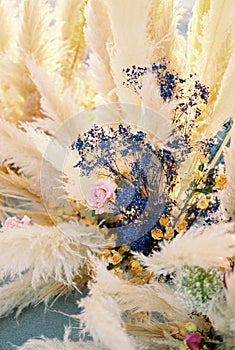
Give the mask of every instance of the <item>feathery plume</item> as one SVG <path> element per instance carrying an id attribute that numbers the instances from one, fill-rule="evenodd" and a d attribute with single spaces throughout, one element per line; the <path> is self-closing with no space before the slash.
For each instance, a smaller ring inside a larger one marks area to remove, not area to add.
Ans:
<path id="1" fill-rule="evenodd" d="M 165 57 L 170 63 L 172 68 L 179 72 L 183 70 L 185 62 L 185 40 L 178 30 L 178 22 L 181 17 L 182 13 L 182 7 L 179 11 L 178 7 L 179 5 L 179 0 L 173 0 L 167 1 L 162 0 L 158 1 L 153 1 L 152 4 L 151 10 L 149 14 L 149 22 L 148 26 L 149 32 L 149 38 L 154 44 L 152 56 L 151 63 L 157 63 L 161 58 Z"/>
<path id="2" fill-rule="evenodd" d="M 231 78 L 234 74 L 234 61 L 235 39 L 234 2 L 231 0 L 224 0 L 219 2 L 198 0 L 195 4 L 193 15 L 190 25 L 188 44 L 188 52 L 187 69 L 188 73 L 197 73 L 200 80 L 210 88 L 210 94 L 208 104 L 203 112 L 204 118 L 204 129 L 205 137 L 210 137 L 215 134 L 234 110 L 235 106 L 232 101 L 230 93 L 234 94 L 234 83 Z M 198 140 L 201 139 L 201 129 L 197 135 Z"/>
<path id="3" fill-rule="evenodd" d="M 16 348 L 19 350 L 56 350 L 54 349 L 61 350 L 75 350 L 79 349 L 84 350 L 105 350 L 105 348 L 100 346 L 95 346 L 95 344 L 90 341 L 84 342 L 86 341 L 73 342 L 69 340 L 70 330 L 71 332 L 70 328 L 65 328 L 64 340 L 60 341 L 56 339 L 48 339 L 44 337 L 42 337 L 38 339 L 31 339 L 24 344 L 24 345 Z"/>
<path id="4" fill-rule="evenodd" d="M 234 225 L 226 223 L 227 224 L 213 225 L 207 228 L 193 228 L 184 234 L 182 233 L 177 235 L 171 242 L 162 244 L 160 252 L 156 252 L 150 257 L 139 256 L 143 263 L 148 266 L 150 270 L 157 274 L 171 272 L 184 266 L 184 265 L 206 267 L 204 268 L 217 267 L 228 267 L 227 256 L 233 256 L 235 252 L 234 229 Z M 210 251 L 208 251 L 208 245 L 210 245 Z"/>
<path id="5" fill-rule="evenodd" d="M 29 136 L 27 133 L 6 121 L 0 119 L 1 137 L 0 139 L 1 155 L 0 161 L 1 159 L 2 164 L 7 165 L 11 164 L 15 168 L 19 167 L 22 173 L 29 178 L 36 184 L 36 192 L 40 191 L 39 190 L 38 185 L 38 169 L 40 168 L 42 159 L 41 155 L 36 148 L 32 147 L 32 144 Z M 12 146 L 9 149 L 9 143 Z M 21 151 L 19 154 L 19 149 Z"/>
<path id="6" fill-rule="evenodd" d="M 25 271 L 30 269 L 32 272 L 32 287 L 36 286 L 42 279 L 46 281 L 52 277 L 55 281 L 66 283 L 70 285 L 73 284 L 73 279 L 75 275 L 79 274 L 86 263 L 87 252 L 91 249 L 93 251 L 98 249 L 98 247 L 103 246 L 103 241 L 102 236 L 95 227 L 91 228 L 84 227 L 71 223 L 64 223 L 57 227 L 49 226 L 32 225 L 10 228 L 2 228 L 0 244 L 2 253 L 0 260 L 0 273 L 2 277 L 7 276 L 19 276 Z M 16 253 L 23 250 L 25 254 L 22 256 Z M 39 251 L 38 247 L 43 247 Z"/>
<path id="7" fill-rule="evenodd" d="M 123 327 L 123 323 L 121 317 L 121 311 L 117 303 L 113 298 L 109 296 L 105 296 L 97 290 L 93 290 L 90 297 L 83 300 L 80 305 L 85 309 L 81 316 L 81 320 L 85 325 L 84 331 L 89 331 L 93 338 L 96 344 L 100 343 L 110 349 L 116 350 L 120 348 L 120 346 L 127 350 L 134 350 L 135 348 L 133 343 L 126 333 Z M 112 331 L 115 328 L 115 339 L 114 339 Z M 97 315 L 101 316 L 99 321 L 97 324 Z"/>
<path id="8" fill-rule="evenodd" d="M 21 313 L 24 309 L 30 305 L 36 305 L 42 302 L 46 304 L 48 303 L 50 299 L 61 296 L 68 293 L 73 290 L 73 286 L 68 286 L 62 282 L 56 282 L 55 280 L 51 279 L 45 282 L 42 278 L 33 289 L 32 287 L 32 273 L 33 272 L 29 271 L 22 274 L 19 279 L 12 280 L 6 283 L 0 287 L 0 317 L 4 317 L 7 316 L 14 311 L 16 311 L 15 317 L 17 318 Z"/>
<path id="9" fill-rule="evenodd" d="M 79 109 L 71 94 L 71 90 L 68 88 L 64 90 L 63 87 L 63 78 L 59 75 L 55 73 L 53 74 L 48 74 L 46 70 L 41 66 L 36 63 L 35 59 L 28 57 L 27 61 L 27 67 L 30 73 L 31 78 L 40 93 L 41 97 L 41 107 L 44 114 L 53 120 L 54 126 L 51 122 L 50 128 L 55 131 L 59 128 L 64 121 L 77 113 Z"/>
<path id="10" fill-rule="evenodd" d="M 1 53 L 5 52 L 11 48 L 16 39 L 16 37 L 15 33 L 17 24 L 16 11 L 13 7 L 11 2 L 2 0 L 0 2 L 0 18 L 1 28 L 0 47 L 0 51 Z M 11 20 L 13 16 L 14 20 Z"/>
<path id="11" fill-rule="evenodd" d="M 108 50 L 109 45 L 111 44 L 113 40 L 107 10 L 103 0 L 91 0 L 88 1 L 85 13 L 86 18 L 85 35 L 88 44 L 91 49 L 89 61 L 89 73 L 92 78 L 93 84 L 96 91 L 100 93 L 106 101 L 111 102 L 117 102 L 118 100 L 115 90 L 116 85 L 115 85 L 111 70 L 109 53 Z"/>
<path id="12" fill-rule="evenodd" d="M 39 64 L 45 67 L 50 71 L 54 71 L 58 69 L 60 61 L 64 53 L 64 50 L 58 36 L 60 29 L 61 22 L 59 23 L 55 22 L 53 16 L 54 15 L 53 10 L 49 3 L 44 0 L 39 2 L 36 2 L 32 0 L 26 0 L 22 2 L 22 6 L 20 14 L 20 20 L 21 24 L 18 42 L 19 52 L 24 62 L 24 54 L 33 55 L 37 62 Z M 24 93 L 26 86 L 22 87 Z M 35 13 L 39 14 L 35 17 Z"/>
<path id="13" fill-rule="evenodd" d="M 79 70 L 84 66 L 83 62 L 85 58 L 86 52 L 86 44 L 83 31 L 83 27 L 85 23 L 84 8 L 85 2 L 82 0 L 77 1 L 73 0 L 63 1 L 60 0 L 57 4 L 56 12 L 58 20 L 62 23 L 61 34 L 61 39 L 64 44 L 66 48 L 66 52 L 64 56 L 60 61 L 61 67 L 60 72 L 63 77 L 68 84 L 73 77 L 74 79 L 76 74 L 79 74 Z"/>

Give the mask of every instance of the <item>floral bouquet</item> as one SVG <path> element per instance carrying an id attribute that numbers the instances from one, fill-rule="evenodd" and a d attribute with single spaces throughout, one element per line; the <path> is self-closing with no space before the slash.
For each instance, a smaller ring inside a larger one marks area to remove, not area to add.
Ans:
<path id="1" fill-rule="evenodd" d="M 28 340 L 19 346 L 19 350 L 48 349 L 152 350 L 157 348 L 164 350 L 231 350 L 235 348 L 235 276 L 234 269 L 235 253 L 234 228 L 235 168 L 234 97 L 235 53 L 234 0 L 209 1 L 195 0 L 187 39 L 178 31 L 183 12 L 177 0 L 137 1 L 108 0 L 58 0 L 52 7 L 45 1 L 23 0 L 16 9 L 11 2 L 0 2 L 0 14 L 2 21 L 2 35 L 0 39 L 1 95 L 0 182 L 1 221 L 0 238 L 0 316 L 4 317 L 14 312 L 18 315 L 28 306 L 51 301 L 70 293 L 76 298 L 79 291 L 78 307 L 71 316 L 80 321 L 76 342 L 67 328 L 63 340 L 42 338 Z M 87 342 L 81 335 L 87 335 Z"/>

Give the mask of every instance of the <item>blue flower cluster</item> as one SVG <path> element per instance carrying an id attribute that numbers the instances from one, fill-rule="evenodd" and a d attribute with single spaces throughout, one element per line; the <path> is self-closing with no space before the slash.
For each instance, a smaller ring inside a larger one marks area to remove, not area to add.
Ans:
<path id="1" fill-rule="evenodd" d="M 209 97 L 209 89 L 198 80 L 196 74 L 191 74 L 186 78 L 182 78 L 175 70 L 170 67 L 170 62 L 167 62 L 164 58 L 161 59 L 159 64 L 154 63 L 149 67 L 141 67 L 134 65 L 130 68 L 124 68 L 123 71 L 125 78 L 123 85 L 134 90 L 139 95 L 143 86 L 143 79 L 146 74 L 151 74 L 154 76 L 156 84 L 156 89 L 159 89 L 160 95 L 165 103 L 174 99 L 178 101 L 177 107 L 174 112 L 173 120 L 174 124 L 178 131 L 185 135 L 190 135 L 193 125 L 194 127 L 203 110 L 198 106 L 207 104 Z"/>
<path id="2" fill-rule="evenodd" d="M 179 81 L 178 75 L 174 70 L 170 71 L 167 66 L 165 60 L 161 60 L 164 62 L 158 64 L 154 63 L 151 67 L 142 67 L 134 65 L 130 68 L 124 68 L 122 72 L 126 75 L 126 79 L 122 84 L 133 89 L 137 92 L 142 89 L 142 79 L 146 73 L 153 73 L 155 77 L 160 90 L 160 94 L 164 101 L 169 101 L 172 97 L 175 92 L 177 82 Z"/>
<path id="3" fill-rule="evenodd" d="M 156 227 L 159 219 L 163 214 L 168 212 L 172 203 L 169 196 L 170 189 L 174 185 L 174 181 L 178 166 L 171 153 L 172 141 L 169 141 L 168 149 L 155 149 L 147 140 L 147 135 L 141 131 L 134 132 L 130 126 L 126 126 L 120 124 L 115 127 L 103 127 L 95 126 L 83 135 L 79 135 L 76 141 L 71 147 L 78 152 L 79 158 L 79 162 L 75 165 L 83 176 L 88 176 L 94 173 L 98 175 L 101 172 L 117 183 L 116 198 L 110 205 L 113 215 L 120 218 L 116 224 L 117 246 L 124 244 L 128 244 L 132 250 L 141 251 L 145 254 L 149 254 L 158 243 L 150 234 L 151 230 Z M 182 141 L 177 143 L 180 150 Z"/>

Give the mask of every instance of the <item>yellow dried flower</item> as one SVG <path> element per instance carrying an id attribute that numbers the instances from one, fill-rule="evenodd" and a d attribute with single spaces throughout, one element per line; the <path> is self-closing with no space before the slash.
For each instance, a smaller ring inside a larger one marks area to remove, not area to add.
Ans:
<path id="1" fill-rule="evenodd" d="M 124 244 L 118 249 L 119 253 L 124 253 L 130 251 L 130 248 L 128 247 Z"/>
<path id="2" fill-rule="evenodd" d="M 208 208 L 209 202 L 205 195 L 204 196 L 200 198 L 197 204 L 197 208 L 201 209 L 203 210 Z"/>
<path id="3" fill-rule="evenodd" d="M 205 156 L 207 157 L 202 157 L 200 160 L 200 162 L 204 164 L 209 162 L 209 156 Z"/>
<path id="4" fill-rule="evenodd" d="M 187 227 L 187 221 L 185 220 L 183 221 L 178 225 L 176 229 L 178 232 L 183 231 L 185 231 Z"/>
<path id="5" fill-rule="evenodd" d="M 226 175 L 222 174 L 221 174 L 215 177 L 215 188 L 222 188 L 220 189 L 224 188 L 225 184 L 226 186 L 227 180 Z"/>
<path id="6" fill-rule="evenodd" d="M 163 237 L 163 233 L 160 229 L 154 228 L 156 229 L 151 230 L 151 235 L 153 239 L 157 240 L 161 240 Z"/>
<path id="7" fill-rule="evenodd" d="M 195 180 L 199 180 L 202 179 L 203 175 L 203 173 L 201 171 L 197 170 L 194 172 L 194 178 Z"/>
<path id="8" fill-rule="evenodd" d="M 81 222 L 86 224 L 87 225 L 94 225 L 94 222 L 91 218 L 87 217 L 83 217 L 85 218 L 81 218 Z"/>
<path id="9" fill-rule="evenodd" d="M 140 272 L 144 269 L 143 268 L 140 264 L 140 262 L 136 260 L 133 260 L 131 261 L 129 266 L 131 270 L 138 272 Z"/>
<path id="10" fill-rule="evenodd" d="M 187 331 L 185 327 L 181 327 L 179 330 L 180 335 L 185 336 L 187 333 Z"/>
<path id="11" fill-rule="evenodd" d="M 109 257 L 109 262 L 114 265 L 115 265 L 119 264 L 122 260 L 122 255 L 118 252 L 114 250 L 111 250 L 112 255 L 113 256 Z"/>
<path id="12" fill-rule="evenodd" d="M 174 230 L 172 228 L 168 228 L 170 229 L 167 229 L 165 235 L 164 233 L 164 238 L 168 239 L 172 239 L 174 236 Z"/>
<path id="13" fill-rule="evenodd" d="M 101 251 L 101 252 L 97 254 L 98 258 L 103 258 L 101 257 L 107 258 L 111 256 L 111 251 L 108 249 L 104 249 L 102 250 Z"/>
<path id="14" fill-rule="evenodd" d="M 196 324 L 192 322 L 188 322 L 185 326 L 186 330 L 189 332 L 196 332 L 198 329 Z"/>
<path id="15" fill-rule="evenodd" d="M 170 220 L 170 218 L 164 215 L 162 215 L 159 221 L 160 224 L 165 227 L 167 226 Z"/>

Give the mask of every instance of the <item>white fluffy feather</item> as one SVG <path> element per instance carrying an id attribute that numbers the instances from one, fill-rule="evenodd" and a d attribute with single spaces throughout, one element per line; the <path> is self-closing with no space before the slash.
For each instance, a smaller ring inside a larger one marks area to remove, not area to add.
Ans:
<path id="1" fill-rule="evenodd" d="M 204 133 L 206 137 L 210 137 L 219 130 L 225 120 L 229 118 L 230 114 L 235 110 L 234 100 L 232 97 L 234 94 L 235 88 L 233 76 L 235 67 L 234 62 L 235 34 L 235 19 L 234 21 L 235 8 L 233 0 L 222 0 L 218 2 L 211 0 L 206 1 L 202 0 L 196 1 L 190 26 L 188 45 L 188 54 L 187 67 L 188 73 L 197 73 L 201 82 L 209 87 L 210 94 L 208 103 L 203 112 L 205 125 Z M 201 139 L 201 133 L 198 131 L 198 140 Z"/>
<path id="2" fill-rule="evenodd" d="M 115 89 L 115 85 L 112 74 L 110 64 L 110 59 L 107 48 L 112 40 L 112 35 L 108 16 L 106 7 L 103 0 L 90 0 L 87 5 L 86 12 L 85 11 L 86 18 L 86 22 L 85 33 L 87 42 L 91 49 L 90 57 L 89 61 L 90 69 L 89 71 L 92 78 L 93 84 L 95 89 L 108 101 L 113 102 L 117 102 L 117 97 L 114 91 Z"/>
<path id="3" fill-rule="evenodd" d="M 235 254 L 234 224 L 217 224 L 207 228 L 191 229 L 186 234 L 178 234 L 173 240 L 168 243 L 162 243 L 162 251 L 153 253 L 153 255 L 149 257 L 139 256 L 143 263 L 149 267 L 149 269 L 157 274 L 171 272 L 185 265 L 194 266 L 198 266 L 206 268 L 215 267 L 228 267 L 227 257 Z"/>
<path id="4" fill-rule="evenodd" d="M 0 270 L 1 276 L 12 276 L 19 275 L 29 269 L 32 271 L 32 286 L 35 286 L 43 280 L 47 281 L 50 277 L 59 282 L 73 284 L 73 277 L 79 273 L 87 261 L 87 254 L 90 248 L 93 251 L 104 245 L 102 236 L 95 227 L 83 227 L 77 224 L 65 223 L 58 227 L 34 225 L 24 226 L 12 228 L 3 228 L 0 233 L 0 247 L 1 251 L 0 264 Z M 23 255 L 17 253 L 23 251 Z"/>
<path id="5" fill-rule="evenodd" d="M 33 146 L 30 138 L 28 134 L 24 132 L 15 126 L 5 121 L 0 119 L 0 126 L 1 132 L 0 145 L 1 151 L 0 162 L 7 164 L 12 164 L 16 167 L 20 167 L 21 171 L 29 178 L 38 186 L 39 176 L 38 169 L 40 169 L 42 158 L 40 152 Z M 8 146 L 11 145 L 11 147 Z"/>
<path id="6" fill-rule="evenodd" d="M 126 345 L 125 349 L 132 349 L 134 345 L 130 345 L 130 340 L 122 327 L 122 322 L 121 317 L 124 312 L 131 312 L 132 317 L 138 319 L 138 313 L 142 312 L 147 313 L 156 312 L 160 313 L 173 323 L 175 319 L 182 325 L 187 321 L 187 316 L 177 301 L 172 290 L 167 286 L 163 286 L 157 283 L 148 285 L 136 285 L 122 279 L 107 270 L 105 264 L 94 259 L 95 267 L 95 283 L 90 284 L 90 295 L 84 299 L 78 304 L 84 308 L 83 313 L 80 318 L 85 325 L 85 330 L 90 332 L 96 342 L 99 341 L 110 349 L 117 349 L 120 344 Z M 110 325 L 116 330 L 115 336 L 116 344 L 111 336 L 112 332 Z M 96 318 L 97 313 L 100 316 L 98 325 L 97 326 Z M 149 324 L 142 324 L 143 329 L 148 328 Z M 134 348 L 138 348 L 136 343 Z"/>
<path id="7" fill-rule="evenodd" d="M 65 121 L 79 112 L 79 107 L 73 98 L 71 91 L 72 90 L 68 88 L 64 89 L 64 85 L 63 78 L 59 75 L 55 73 L 49 75 L 46 70 L 42 66 L 38 66 L 34 58 L 28 57 L 26 62 L 31 76 L 32 81 L 33 81 L 41 95 L 41 106 L 43 113 L 53 120 L 54 124 L 51 125 L 51 131 L 57 130 Z"/>
<path id="8" fill-rule="evenodd" d="M 72 350 L 104 350 L 106 349 L 100 346 L 95 346 L 95 344 L 90 341 L 85 342 L 85 341 L 74 342 L 69 340 L 70 329 L 66 327 L 65 332 L 64 339 L 65 340 L 61 341 L 57 339 L 48 339 L 44 337 L 42 337 L 38 339 L 31 339 L 26 342 L 23 346 L 17 347 L 18 350 Z"/>
<path id="9" fill-rule="evenodd" d="M 100 343 L 105 346 L 109 349 L 115 350 L 119 350 L 121 348 L 128 350 L 134 350 L 135 346 L 125 331 L 121 317 L 121 310 L 118 305 L 116 301 L 111 297 L 102 293 L 97 289 L 92 291 L 91 297 L 83 299 L 80 305 L 84 308 L 84 312 L 81 316 L 81 320 L 85 325 L 84 331 L 88 331 L 92 336 L 96 344 Z M 115 336 L 114 338 L 113 329 L 115 329 Z M 97 315 L 99 315 L 99 319 L 97 323 Z"/>

